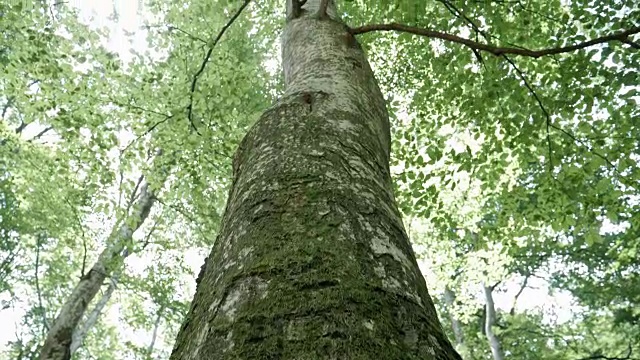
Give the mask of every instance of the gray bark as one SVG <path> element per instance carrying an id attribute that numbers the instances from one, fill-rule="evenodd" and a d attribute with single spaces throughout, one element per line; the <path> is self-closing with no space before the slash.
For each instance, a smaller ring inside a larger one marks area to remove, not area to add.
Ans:
<path id="1" fill-rule="evenodd" d="M 216 242 L 199 275 L 197 289 L 189 313 L 180 330 L 171 356 L 172 360 L 224 359 L 460 359 L 444 334 L 406 234 L 395 202 L 389 168 L 390 132 L 385 102 L 361 47 L 337 18 L 333 0 L 329 5 L 329 19 L 314 17 L 319 1 L 308 0 L 299 18 L 289 18 L 282 37 L 283 61 L 286 89 L 284 96 L 260 118 L 243 139 L 234 157 L 234 177 L 221 229 Z"/>
<path id="2" fill-rule="evenodd" d="M 488 286 L 483 282 L 483 286 L 486 304 L 485 331 L 486 336 L 489 343 L 492 355 L 494 360 L 504 360 L 504 355 L 501 349 L 500 341 L 494 333 L 493 328 L 496 322 L 496 312 L 492 294 L 493 289 L 489 286 Z"/>
<path id="3" fill-rule="evenodd" d="M 120 266 L 127 255 L 126 246 L 131 240 L 133 234 L 142 224 L 146 220 L 155 201 L 155 197 L 145 181 L 141 187 L 139 198 L 135 205 L 130 221 L 123 221 L 119 228 L 115 229 L 106 247 L 88 273 L 81 278 L 61 308 L 58 315 L 50 328 L 40 353 L 40 360 L 66 360 L 71 358 L 71 347 L 73 340 L 73 335 L 88 306 L 97 294 L 106 278 L 116 269 Z"/>

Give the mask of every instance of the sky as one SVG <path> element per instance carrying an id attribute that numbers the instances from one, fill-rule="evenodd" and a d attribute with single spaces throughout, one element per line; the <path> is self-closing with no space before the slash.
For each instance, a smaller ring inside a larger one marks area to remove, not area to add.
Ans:
<path id="1" fill-rule="evenodd" d="M 108 27 L 110 36 L 104 44 L 108 49 L 118 53 L 125 62 L 133 57 L 129 50 L 134 46 L 138 52 L 143 52 L 147 48 L 146 33 L 141 27 L 144 21 L 140 15 L 145 9 L 138 9 L 138 1 L 130 0 L 72 0 L 68 2 L 79 9 L 82 20 L 96 27 Z M 554 310 L 555 315 L 548 315 L 558 321 L 564 321 L 572 318 L 572 313 L 566 310 L 572 307 L 572 299 L 567 293 L 557 293 L 552 296 L 548 295 L 548 287 L 546 282 L 539 278 L 534 278 L 529 281 L 530 287 L 523 292 L 518 302 L 518 309 L 529 309 L 544 308 L 548 310 Z M 13 340 L 15 327 L 23 313 L 19 311 L 0 311 L 0 323 L 5 325 L 0 332 L 0 352 L 8 340 Z M 496 306 L 501 309 L 508 311 L 512 305 L 514 295 L 518 292 L 522 279 L 514 279 L 504 287 L 506 291 L 494 294 Z M 202 255 L 195 252 L 187 252 L 187 262 L 197 271 L 202 263 L 203 259 Z M 131 339 L 138 339 L 141 344 L 148 343 L 151 334 L 139 334 L 129 333 L 122 336 Z M 420 266 L 426 276 L 428 285 L 430 289 L 434 284 L 429 284 L 429 274 L 433 272 L 430 264 L 422 262 Z M 119 308 L 113 305 L 107 316 L 117 323 Z M 145 264 L 144 257 L 140 257 L 132 270 L 136 272 L 143 271 Z M 264 66 L 276 72 L 279 61 L 272 59 Z M 114 9 L 118 14 L 117 23 L 110 19 Z M 479 284 L 475 290 L 480 297 L 483 291 Z M 134 32 L 135 36 L 131 38 L 126 36 L 124 32 Z M 451 144 L 453 148 L 460 144 Z M 462 145 L 462 150 L 467 147 Z"/>

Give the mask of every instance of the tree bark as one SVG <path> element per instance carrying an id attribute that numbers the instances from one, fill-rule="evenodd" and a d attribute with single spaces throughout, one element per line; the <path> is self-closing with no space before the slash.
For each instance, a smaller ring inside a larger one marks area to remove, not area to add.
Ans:
<path id="1" fill-rule="evenodd" d="M 121 226 L 115 229 L 107 247 L 103 250 L 98 259 L 87 274 L 83 275 L 63 305 L 58 315 L 48 331 L 47 336 L 40 352 L 40 360 L 67 360 L 71 358 L 71 348 L 73 341 L 73 335 L 88 306 L 97 294 L 106 278 L 110 275 L 115 268 L 119 267 L 129 253 L 126 249 L 127 243 L 130 242 L 133 234 L 147 218 L 155 201 L 155 197 L 145 181 L 141 187 L 139 198 L 135 205 L 130 221 L 123 221 Z"/>
<path id="2" fill-rule="evenodd" d="M 406 234 L 395 202 L 389 168 L 390 132 L 385 102 L 361 47 L 336 16 L 335 5 L 330 1 L 326 16 L 318 16 L 317 10 L 321 0 L 308 0 L 296 17 L 290 15 L 282 37 L 283 61 L 286 90 L 282 98 L 263 114 L 241 142 L 234 159 L 234 177 L 221 229 L 213 249 L 203 266 L 189 314 L 180 331 L 171 356 L 173 360 L 226 359 L 460 359 L 443 332 Z M 295 8 L 289 0 L 288 10 Z"/>

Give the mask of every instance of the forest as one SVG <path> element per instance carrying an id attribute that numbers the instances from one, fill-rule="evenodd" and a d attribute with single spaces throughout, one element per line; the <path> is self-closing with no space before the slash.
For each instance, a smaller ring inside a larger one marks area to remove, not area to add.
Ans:
<path id="1" fill-rule="evenodd" d="M 631 0 L 0 0 L 0 360 L 242 359 L 640 360 L 640 2 Z"/>

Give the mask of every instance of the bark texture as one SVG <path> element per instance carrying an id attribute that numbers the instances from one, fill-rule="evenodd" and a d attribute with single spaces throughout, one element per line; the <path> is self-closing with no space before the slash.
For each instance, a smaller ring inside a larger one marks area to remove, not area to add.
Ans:
<path id="1" fill-rule="evenodd" d="M 97 294 L 106 279 L 114 269 L 120 266 L 127 255 L 126 246 L 131 240 L 133 234 L 147 218 L 156 199 L 145 181 L 141 187 L 138 200 L 134 206 L 134 211 L 131 217 L 131 221 L 123 221 L 122 225 L 114 231 L 109 243 L 87 274 L 83 275 L 63 305 L 58 315 L 51 326 L 40 352 L 40 360 L 66 360 L 71 358 L 73 342 L 74 352 L 79 345 L 78 330 L 78 325 L 86 311 L 89 304 Z"/>
<path id="2" fill-rule="evenodd" d="M 361 47 L 337 18 L 333 1 L 329 2 L 328 18 L 315 16 L 320 0 L 308 0 L 298 18 L 290 17 L 282 36 L 283 60 L 286 94 L 259 119 L 243 140 L 234 158 L 234 178 L 219 236 L 198 278 L 198 287 L 188 315 L 178 335 L 171 360 L 216 359 L 461 359 L 444 335 L 406 234 L 394 199 L 389 168 L 390 132 L 385 102 Z"/>

